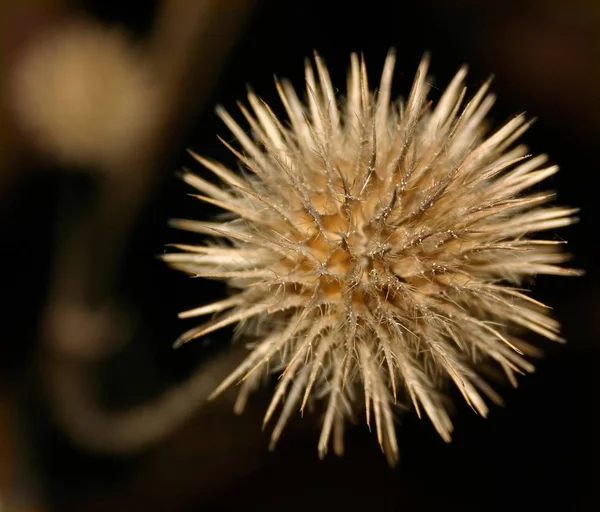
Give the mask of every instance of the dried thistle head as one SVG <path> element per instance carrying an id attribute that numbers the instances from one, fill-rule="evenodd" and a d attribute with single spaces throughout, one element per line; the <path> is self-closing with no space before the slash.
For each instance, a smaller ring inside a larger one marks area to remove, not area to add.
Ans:
<path id="1" fill-rule="evenodd" d="M 558 325 L 544 305 L 527 295 L 520 285 L 537 274 L 572 275 L 574 271 L 558 266 L 567 259 L 558 242 L 531 238 L 530 234 L 572 224 L 574 209 L 546 205 L 554 194 L 527 190 L 556 172 L 557 166 L 546 166 L 546 155 L 531 157 L 524 146 L 513 144 L 530 124 L 521 114 L 488 136 L 483 122 L 494 101 L 485 83 L 465 105 L 464 68 L 457 73 L 434 108 L 428 101 L 427 58 L 422 59 L 407 102 L 390 100 L 395 55 L 389 53 L 377 92 L 369 91 L 365 62 L 352 54 L 346 99 L 336 97 L 324 62 L 315 56 L 316 72 L 310 62 L 306 66 L 306 105 L 286 81 L 276 83 L 288 119 L 280 120 L 266 104 L 249 92 L 250 109 L 239 107 L 252 130 L 253 139 L 222 109 L 218 113 L 241 146 L 241 151 L 229 147 L 248 171 L 240 176 L 219 163 L 197 156 L 197 160 L 225 183 L 222 188 L 188 172 L 184 180 L 203 194 L 197 197 L 230 213 L 224 222 L 173 221 L 176 227 L 216 237 L 220 242 L 197 246 L 176 246 L 181 251 L 164 257 L 171 265 L 192 275 L 227 281 L 235 292 L 228 298 L 180 314 L 185 318 L 217 313 L 216 318 L 182 335 L 181 344 L 234 323 L 257 340 L 247 358 L 215 391 L 215 395 L 241 381 L 237 409 L 243 408 L 249 393 L 268 372 L 280 375 L 265 421 L 282 407 L 271 438 L 274 445 L 292 413 L 319 397 L 327 404 L 317 452 L 324 457 L 332 434 L 335 453 L 342 453 L 344 422 L 363 406 L 368 424 L 374 421 L 379 442 L 391 465 L 398 455 L 393 413 L 398 393 L 406 393 L 419 415 L 424 413 L 444 440 L 450 441 L 452 427 L 444 393 L 445 382 L 452 381 L 475 411 L 484 416 L 489 412 L 483 395 L 493 402 L 502 401 L 477 371 L 481 360 L 497 364 L 515 386 L 515 374 L 534 371 L 524 356 L 536 351 L 517 336 L 527 329 L 559 342 Z"/>

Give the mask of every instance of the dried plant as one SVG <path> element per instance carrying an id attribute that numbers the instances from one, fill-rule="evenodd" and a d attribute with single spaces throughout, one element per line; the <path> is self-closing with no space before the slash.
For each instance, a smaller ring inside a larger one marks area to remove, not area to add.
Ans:
<path id="1" fill-rule="evenodd" d="M 546 205 L 554 194 L 527 190 L 558 171 L 543 155 L 531 157 L 524 145 L 513 145 L 530 124 L 523 115 L 515 117 L 494 133 L 487 136 L 484 120 L 494 101 L 486 82 L 464 107 L 466 68 L 460 69 L 434 108 L 428 103 L 427 58 L 423 58 L 407 101 L 390 101 L 395 54 L 389 52 L 377 92 L 369 92 L 365 62 L 352 54 L 346 99 L 337 99 L 326 67 L 319 55 L 306 66 L 306 106 L 287 81 L 275 82 L 288 119 L 283 121 L 251 91 L 247 97 L 252 110 L 239 106 L 252 130 L 253 139 L 221 108 L 217 112 L 242 147 L 240 151 L 225 143 L 246 169 L 241 175 L 214 161 L 196 155 L 198 161 L 225 183 L 222 188 L 187 171 L 182 178 L 202 194 L 196 197 L 229 212 L 221 222 L 173 220 L 174 227 L 216 237 L 214 243 L 175 246 L 179 251 L 164 256 L 172 266 L 195 276 L 226 281 L 235 292 L 229 297 L 180 314 L 183 319 L 217 313 L 216 318 L 181 335 L 178 345 L 236 323 L 239 333 L 256 340 L 246 360 L 214 391 L 214 396 L 241 381 L 237 410 L 242 411 L 249 394 L 269 372 L 279 374 L 278 383 L 265 417 L 265 424 L 282 407 L 271 437 L 274 446 L 291 414 L 320 397 L 327 403 L 317 452 L 324 457 L 332 436 L 335 453 L 342 454 L 344 422 L 364 405 L 367 425 L 374 421 L 378 440 L 391 465 L 397 461 L 398 451 L 393 414 L 398 393 L 405 391 L 420 416 L 424 411 L 442 438 L 450 442 L 452 427 L 444 391 L 446 381 L 453 381 L 471 407 L 483 417 L 489 412 L 482 395 L 499 404 L 501 399 L 480 375 L 481 362 L 495 362 L 515 386 L 515 374 L 534 371 L 525 357 L 537 351 L 516 336 L 525 329 L 559 342 L 558 323 L 548 316 L 548 309 L 519 286 L 539 274 L 571 275 L 577 272 L 558 266 L 568 258 L 560 249 L 561 241 L 529 238 L 529 234 L 573 224 L 574 209 Z"/>
<path id="2" fill-rule="evenodd" d="M 12 77 L 12 100 L 17 120 L 39 149 L 62 164 L 102 170 L 108 172 L 121 171 L 123 159 L 130 163 L 132 149 L 137 152 L 149 149 L 143 142 L 151 131 L 156 129 L 156 118 L 159 113 L 159 93 L 153 73 L 141 49 L 136 47 L 124 31 L 106 27 L 83 18 L 62 24 L 37 40 L 19 62 Z"/>
<path id="3" fill-rule="evenodd" d="M 183 126 L 201 107 L 215 83 L 224 58 L 238 38 L 254 6 L 254 1 L 242 2 L 233 10 L 219 0 L 166 0 L 159 3 L 149 37 L 139 40 L 117 27 L 77 14 L 49 23 L 48 28 L 30 40 L 7 77 L 7 99 L 16 123 L 33 147 L 71 171 L 88 173 L 93 177 L 94 197 L 74 216 L 72 202 L 59 202 L 57 228 L 47 302 L 40 323 L 40 340 L 45 354 L 39 367 L 43 391 L 55 423 L 72 442 L 89 451 L 122 455 L 145 450 L 172 435 L 195 412 L 193 404 L 204 403 L 213 386 L 235 365 L 235 351 L 224 354 L 200 368 L 184 382 L 143 403 L 118 411 L 107 408 L 97 393 L 103 379 L 102 364 L 114 357 L 130 342 L 139 311 L 117 300 L 125 244 L 153 190 Z"/>

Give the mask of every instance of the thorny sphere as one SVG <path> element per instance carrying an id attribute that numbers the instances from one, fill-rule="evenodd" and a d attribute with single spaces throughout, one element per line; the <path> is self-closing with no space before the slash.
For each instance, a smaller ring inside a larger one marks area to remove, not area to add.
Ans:
<path id="1" fill-rule="evenodd" d="M 502 401 L 481 375 L 484 363 L 494 362 L 515 385 L 515 374 L 534 370 L 526 357 L 538 351 L 518 337 L 525 329 L 559 342 L 558 323 L 548 316 L 548 309 L 519 286 L 538 274 L 573 275 L 574 271 L 558 266 L 567 259 L 559 241 L 530 238 L 530 234 L 572 224 L 574 209 L 548 205 L 554 194 L 526 191 L 557 171 L 544 155 L 531 157 L 525 146 L 514 144 L 530 124 L 521 114 L 489 136 L 484 120 L 494 101 L 486 83 L 465 103 L 465 68 L 460 69 L 434 108 L 428 100 L 427 57 L 422 60 L 406 103 L 390 100 L 395 54 L 388 53 L 378 90 L 369 91 L 365 62 L 352 54 L 346 98 L 336 97 L 325 65 L 319 56 L 306 65 L 306 105 L 287 81 L 275 82 L 288 119 L 283 120 L 251 92 L 248 96 L 251 110 L 241 105 L 253 139 L 222 108 L 217 112 L 238 141 L 241 150 L 228 146 L 246 169 L 241 174 L 195 154 L 197 160 L 223 182 L 222 188 L 187 171 L 183 179 L 202 194 L 197 197 L 229 213 L 217 222 L 173 220 L 175 227 L 214 237 L 203 245 L 177 245 L 179 251 L 164 256 L 172 266 L 196 276 L 227 281 L 233 291 L 230 297 L 180 314 L 183 318 L 213 314 L 217 317 L 181 336 L 180 344 L 232 324 L 238 324 L 238 333 L 253 341 L 250 354 L 213 394 L 241 382 L 236 410 L 242 410 L 251 391 L 271 372 L 280 376 L 264 422 L 282 408 L 271 437 L 274 446 L 291 414 L 316 399 L 325 401 L 325 413 L 317 451 L 324 457 L 331 437 L 335 453 L 342 454 L 345 420 L 364 409 L 367 424 L 374 421 L 378 440 L 391 465 L 399 458 L 393 414 L 397 398 L 407 396 L 420 416 L 424 411 L 444 440 L 450 441 L 452 429 L 444 389 L 451 380 L 474 410 L 485 417 L 489 409 L 481 395 L 498 404 Z"/>

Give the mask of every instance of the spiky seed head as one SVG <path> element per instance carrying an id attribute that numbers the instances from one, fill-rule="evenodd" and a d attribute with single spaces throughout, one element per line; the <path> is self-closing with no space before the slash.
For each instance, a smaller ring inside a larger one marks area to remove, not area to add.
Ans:
<path id="1" fill-rule="evenodd" d="M 524 146 L 513 144 L 531 124 L 520 114 L 489 136 L 483 122 L 494 101 L 486 82 L 465 105 L 465 67 L 459 70 L 434 108 L 428 101 L 427 58 L 422 59 L 407 101 L 390 101 L 395 54 L 388 53 L 378 90 L 369 91 L 365 61 L 352 54 L 345 100 L 336 97 L 326 66 L 319 56 L 306 65 L 306 104 L 286 81 L 275 82 L 288 119 L 282 120 L 251 91 L 247 97 L 251 108 L 239 107 L 252 130 L 252 139 L 224 109 L 217 111 L 242 148 L 230 148 L 248 172 L 241 175 L 216 162 L 196 155 L 196 159 L 224 183 L 222 188 L 186 171 L 183 179 L 200 192 L 199 198 L 230 213 L 224 222 L 172 221 L 175 227 L 214 237 L 220 242 L 196 246 L 176 246 L 181 251 L 164 256 L 172 266 L 193 275 L 226 281 L 234 291 L 230 297 L 180 314 L 184 318 L 213 314 L 217 317 L 179 337 L 179 345 L 234 323 L 256 339 L 250 354 L 213 394 L 239 383 L 238 411 L 265 374 L 276 373 L 280 376 L 264 422 L 282 408 L 271 436 L 274 446 L 291 414 L 318 397 L 325 401 L 323 425 L 317 449 L 324 457 L 331 439 L 335 453 L 342 453 L 344 421 L 364 407 L 367 424 L 374 422 L 378 440 L 391 465 L 398 459 L 393 409 L 399 392 L 405 393 L 420 416 L 424 413 L 444 440 L 450 441 L 452 429 L 443 384 L 451 380 L 476 412 L 485 417 L 489 409 L 483 395 L 493 402 L 502 401 L 477 371 L 480 360 L 495 362 L 515 385 L 515 374 L 534 371 L 524 355 L 534 355 L 535 349 L 517 337 L 525 329 L 559 342 L 558 323 L 548 316 L 548 309 L 517 286 L 538 274 L 572 275 L 574 271 L 558 266 L 567 259 L 558 242 L 531 238 L 530 234 L 574 223 L 573 209 L 547 205 L 553 194 L 526 190 L 558 171 L 543 155 L 531 157 Z"/>

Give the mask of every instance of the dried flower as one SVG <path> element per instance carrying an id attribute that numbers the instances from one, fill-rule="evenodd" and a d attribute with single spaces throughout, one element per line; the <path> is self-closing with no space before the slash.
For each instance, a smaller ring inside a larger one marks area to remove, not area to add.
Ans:
<path id="1" fill-rule="evenodd" d="M 182 251 L 164 256 L 172 266 L 196 276 L 227 281 L 235 293 L 230 297 L 180 314 L 184 318 L 218 313 L 216 318 L 182 335 L 178 345 L 236 323 L 241 333 L 258 339 L 244 362 L 216 389 L 214 396 L 241 380 L 238 407 L 241 411 L 249 393 L 267 373 L 280 375 L 265 422 L 282 406 L 271 440 L 275 444 L 294 409 L 303 411 L 312 398 L 323 398 L 327 403 L 317 452 L 324 457 L 333 433 L 334 452 L 342 454 L 344 422 L 364 403 L 367 425 L 374 421 L 379 442 L 391 465 L 397 461 L 398 451 L 394 422 L 396 394 L 405 390 L 419 415 L 423 410 L 443 439 L 450 442 L 452 427 L 444 394 L 444 382 L 452 380 L 473 409 L 484 417 L 489 411 L 482 394 L 498 404 L 501 400 L 477 372 L 480 360 L 496 362 L 515 386 L 515 374 L 534 371 L 524 356 L 536 350 L 515 336 L 524 328 L 559 342 L 557 322 L 548 316 L 546 307 L 516 286 L 538 274 L 572 275 L 576 272 L 558 266 L 567 259 L 558 241 L 531 239 L 528 234 L 573 224 L 574 209 L 546 205 L 554 196 L 547 192 L 523 192 L 558 171 L 556 166 L 545 166 L 547 156 L 529 157 L 525 146 L 512 144 L 531 124 L 520 114 L 488 137 L 483 122 L 494 101 L 486 82 L 463 108 L 465 68 L 460 69 L 434 108 L 428 103 L 427 58 L 422 59 L 407 103 L 389 101 L 395 56 L 391 51 L 386 60 L 378 92 L 369 92 L 365 62 L 352 54 L 346 100 L 338 102 L 324 62 L 316 55 L 316 75 L 310 62 L 306 66 L 307 104 L 302 104 L 293 88 L 285 81 L 275 83 L 289 120 L 282 121 L 250 91 L 248 98 L 252 111 L 239 107 L 252 129 L 254 140 L 221 108 L 217 112 L 241 145 L 242 152 L 228 146 L 250 173 L 239 175 L 220 164 L 196 155 L 197 160 L 226 184 L 222 189 L 186 171 L 184 180 L 203 194 L 197 197 L 230 213 L 223 222 L 172 221 L 175 227 L 220 238 L 222 242 L 202 246 L 176 245 Z"/>
<path id="2" fill-rule="evenodd" d="M 133 149 L 140 152 L 149 132 L 154 129 L 160 105 L 156 80 L 141 49 L 135 47 L 126 34 L 119 29 L 109 28 L 85 19 L 78 19 L 63 24 L 45 34 L 29 48 L 17 64 L 11 79 L 11 100 L 17 122 L 32 139 L 35 145 L 48 156 L 68 165 L 97 168 L 102 171 L 120 171 Z"/>

